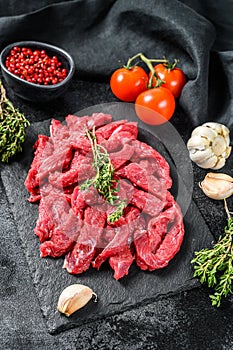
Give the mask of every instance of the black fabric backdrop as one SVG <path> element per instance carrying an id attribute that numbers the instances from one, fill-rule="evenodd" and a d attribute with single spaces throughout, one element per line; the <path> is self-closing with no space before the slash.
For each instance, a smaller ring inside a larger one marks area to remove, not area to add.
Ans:
<path id="1" fill-rule="evenodd" d="M 140 51 L 151 57 L 161 57 L 165 55 L 170 59 L 179 58 L 179 64 L 186 74 L 188 79 L 172 122 L 186 142 L 193 127 L 208 120 L 222 122 L 233 130 L 233 20 L 233 2 L 229 0 L 184 0 L 180 1 L 144 0 L 117 0 L 29 1 L 11 0 L 7 2 L 1 0 L 0 5 L 0 49 L 12 42 L 20 40 L 39 40 L 60 46 L 72 53 L 76 66 L 76 72 L 71 85 L 66 94 L 57 101 L 49 105 L 35 105 L 19 99 L 6 86 L 8 95 L 14 103 L 32 122 L 58 116 L 63 116 L 94 104 L 116 101 L 110 91 L 108 83 L 111 72 L 126 61 L 129 57 Z M 22 248 L 15 233 L 15 226 L 3 187 L 1 182 L 0 187 L 0 227 L 2 238 L 0 253 L 0 273 L 1 281 L 0 292 L 1 320 L 0 338 L 3 350 L 22 349 L 145 349 L 224 349 L 229 350 L 233 349 L 232 326 L 232 298 L 228 298 L 220 310 L 213 309 L 209 303 L 208 292 L 205 288 L 182 293 L 174 297 L 161 300 L 144 307 L 81 328 L 56 337 L 47 334 L 35 297 Z M 202 214 L 215 237 L 219 235 L 225 223 L 225 218 L 221 203 L 207 200 L 197 187 L 197 182 L 204 177 L 205 172 L 194 165 L 194 177 L 195 183 L 193 196 Z M 224 171 L 232 173 L 232 157 Z"/>
<path id="2" fill-rule="evenodd" d="M 100 80 L 108 80 L 112 71 L 121 64 L 125 63 L 128 58 L 138 52 L 143 52 L 150 57 L 161 57 L 165 55 L 170 59 L 179 58 L 181 67 L 187 75 L 188 80 L 180 100 L 180 105 L 193 125 L 209 120 L 217 119 L 231 127 L 232 122 L 230 117 L 233 111 L 232 101 L 230 99 L 233 84 L 230 73 L 233 69 L 231 59 L 231 52 L 227 51 L 211 52 L 212 49 L 225 50 L 231 49 L 233 40 L 229 34 L 227 38 L 221 33 L 216 39 L 216 31 L 212 22 L 196 13 L 189 7 L 178 1 L 149 0 L 145 1 L 137 0 L 90 0 L 57 2 L 41 8 L 47 2 L 32 4 L 12 0 L 8 9 L 2 8 L 2 17 L 0 18 L 1 48 L 9 43 L 20 40 L 38 40 L 56 44 L 68 50 L 74 57 L 79 79 Z M 230 18 L 232 6 L 229 1 L 223 6 L 224 2 L 218 5 L 216 0 L 212 5 L 210 11 L 207 2 L 188 1 L 188 4 L 208 15 L 215 20 L 220 17 L 220 26 L 223 20 L 223 7 L 228 14 L 226 25 L 230 26 Z"/>

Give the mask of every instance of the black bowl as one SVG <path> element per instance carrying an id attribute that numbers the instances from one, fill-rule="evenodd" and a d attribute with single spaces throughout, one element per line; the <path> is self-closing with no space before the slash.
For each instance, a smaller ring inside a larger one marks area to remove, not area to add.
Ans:
<path id="1" fill-rule="evenodd" d="M 47 102 L 58 97 L 65 92 L 70 82 L 75 70 L 74 62 L 71 56 L 67 52 L 60 48 L 46 43 L 33 41 L 23 41 L 19 42 L 13 43 L 4 48 L 0 55 L 0 65 L 2 70 L 2 74 L 6 82 L 16 95 L 26 100 L 36 102 Z M 51 57 L 55 55 L 62 64 L 62 65 L 67 71 L 67 76 L 63 81 L 58 83 L 54 85 L 41 85 L 29 82 L 24 80 L 10 72 L 8 70 L 5 65 L 6 58 L 9 54 L 11 50 L 14 46 L 22 47 L 26 47 L 36 51 L 36 49 L 40 50 L 44 49 L 47 53 Z"/>

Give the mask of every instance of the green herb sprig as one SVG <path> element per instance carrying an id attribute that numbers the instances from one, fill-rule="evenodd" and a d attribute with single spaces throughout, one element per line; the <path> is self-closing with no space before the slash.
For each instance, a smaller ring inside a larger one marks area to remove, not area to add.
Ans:
<path id="1" fill-rule="evenodd" d="M 116 206 L 116 210 L 108 217 L 109 222 L 114 222 L 120 218 L 123 214 L 123 210 L 128 205 L 126 200 L 119 201 L 119 196 L 116 195 L 119 189 L 115 184 L 119 181 L 113 178 L 114 174 L 114 168 L 109 157 L 107 150 L 101 145 L 97 143 L 97 139 L 95 133 L 95 127 L 93 127 L 92 131 L 88 130 L 86 131 L 86 135 L 90 141 L 93 155 L 93 166 L 96 172 L 96 176 L 92 179 L 87 180 L 80 186 L 80 190 L 85 190 L 93 185 L 102 196 L 112 205 Z"/>
<path id="2" fill-rule="evenodd" d="M 233 285 L 233 220 L 231 217 L 226 205 L 226 200 L 225 203 L 225 208 L 228 214 L 228 218 L 227 225 L 224 230 L 225 234 L 224 236 L 219 238 L 219 240 L 214 244 L 212 248 L 208 249 L 208 248 L 195 252 L 195 258 L 190 262 L 194 264 L 194 277 L 198 277 L 201 283 L 206 283 L 208 287 L 213 288 L 214 292 L 210 297 L 213 305 L 219 307 L 221 304 L 222 298 L 227 296 L 229 294 L 233 294 L 232 283 Z"/>
<path id="3" fill-rule="evenodd" d="M 108 216 L 108 221 L 112 223 L 116 221 L 123 215 L 123 211 L 126 206 L 127 206 L 127 202 L 125 198 L 124 200 L 120 201 L 118 205 L 117 206 L 116 210 Z"/>
<path id="4" fill-rule="evenodd" d="M 29 126 L 29 122 L 22 113 L 20 113 L 18 109 L 15 108 L 6 96 L 5 90 L 1 81 L 0 82 L 0 95 L 1 93 L 0 102 L 0 160 L 3 162 L 8 162 L 11 157 L 17 153 L 22 151 L 22 145 L 25 140 L 25 127 Z"/>

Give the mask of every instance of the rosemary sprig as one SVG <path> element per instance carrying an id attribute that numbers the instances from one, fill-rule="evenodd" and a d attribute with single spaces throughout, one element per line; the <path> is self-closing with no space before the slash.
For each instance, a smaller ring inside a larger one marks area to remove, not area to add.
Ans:
<path id="1" fill-rule="evenodd" d="M 224 230 L 225 234 L 224 236 L 219 238 L 212 248 L 208 249 L 208 248 L 195 252 L 195 258 L 190 262 L 194 264 L 194 277 L 198 277 L 201 283 L 207 283 L 208 287 L 213 288 L 214 292 L 210 297 L 213 305 L 219 307 L 221 303 L 222 298 L 227 296 L 229 294 L 233 294 L 232 284 L 233 282 L 233 219 L 228 216 L 228 220 L 227 225 Z"/>
<path id="2" fill-rule="evenodd" d="M 18 109 L 15 108 L 6 96 L 5 90 L 1 81 L 0 82 L 0 95 L 1 93 L 0 102 L 0 160 L 3 162 L 8 162 L 11 157 L 17 153 L 22 151 L 22 144 L 25 139 L 25 127 L 29 126 L 29 122 L 22 113 L 20 113 Z"/>
<path id="3" fill-rule="evenodd" d="M 80 189 L 85 190 L 93 185 L 102 196 L 112 205 L 116 206 L 116 210 L 111 214 L 109 215 L 108 219 L 110 222 L 114 222 L 120 218 L 123 214 L 123 210 L 127 205 L 126 200 L 119 201 L 119 197 L 115 194 L 119 191 L 116 187 L 117 180 L 113 178 L 114 174 L 114 168 L 110 160 L 107 150 L 101 145 L 97 144 L 97 139 L 95 133 L 95 128 L 93 127 L 92 131 L 88 130 L 86 131 L 86 135 L 90 141 L 93 155 L 93 166 L 96 172 L 96 176 L 92 179 L 88 179 L 81 185 Z"/>

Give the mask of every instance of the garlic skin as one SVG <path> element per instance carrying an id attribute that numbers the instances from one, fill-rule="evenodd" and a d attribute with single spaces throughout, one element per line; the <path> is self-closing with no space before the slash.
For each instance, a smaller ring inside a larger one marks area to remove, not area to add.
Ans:
<path id="1" fill-rule="evenodd" d="M 221 169 L 225 164 L 226 160 L 229 156 L 231 152 L 230 139 L 229 135 L 230 133 L 229 129 L 224 125 L 219 123 L 213 122 L 209 122 L 195 128 L 192 133 L 190 138 L 187 143 L 187 147 L 189 151 L 189 155 L 192 161 L 196 163 L 200 167 L 206 169 Z"/>
<path id="2" fill-rule="evenodd" d="M 206 195 L 210 198 L 217 200 L 221 200 L 225 199 L 229 197 L 233 194 L 233 178 L 230 176 L 226 174 L 222 173 L 211 173 L 211 172 L 206 175 L 204 179 L 199 185 L 200 187 Z"/>
<path id="3" fill-rule="evenodd" d="M 84 285 L 78 284 L 74 284 L 65 288 L 62 292 L 59 298 L 57 308 L 59 312 L 63 313 L 68 317 L 76 311 L 83 307 L 91 300 L 93 296 L 95 297 L 94 302 L 98 301 L 97 300 L 97 296 L 93 291 L 92 289 Z"/>

